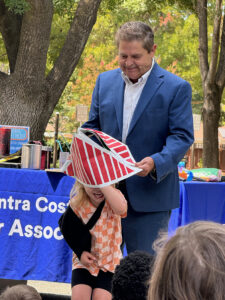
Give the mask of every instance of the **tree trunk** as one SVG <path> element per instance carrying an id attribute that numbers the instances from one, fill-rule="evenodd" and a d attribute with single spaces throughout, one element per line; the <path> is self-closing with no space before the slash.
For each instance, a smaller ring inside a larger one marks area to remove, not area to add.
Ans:
<path id="1" fill-rule="evenodd" d="M 30 126 L 31 140 L 41 140 L 48 122 L 58 101 L 78 62 L 96 19 L 97 13 L 101 0 L 80 0 L 78 4 L 76 13 L 67 36 L 65 43 L 55 64 L 47 77 L 45 76 L 47 55 L 49 45 L 52 19 L 53 13 L 53 3 L 49 0 L 28 0 L 31 9 L 23 15 L 21 22 L 21 26 L 18 31 L 20 35 L 18 47 L 18 38 L 12 52 L 7 51 L 11 69 L 10 75 L 0 72 L 0 124 L 5 125 Z M 8 33 L 6 28 L 13 19 L 4 6 L 0 5 L 0 30 L 8 44 L 12 43 L 12 30 Z"/>
<path id="2" fill-rule="evenodd" d="M 219 168 L 219 151 L 218 134 L 218 130 L 220 115 L 220 106 L 221 96 L 218 89 L 215 85 L 210 87 L 206 86 L 205 88 L 204 95 L 203 114 L 202 112 L 203 118 L 203 166 L 206 168 Z"/>
<path id="3" fill-rule="evenodd" d="M 219 168 L 219 153 L 218 130 L 220 115 L 220 105 L 225 82 L 225 18 L 222 18 L 222 14 L 223 0 L 216 0 L 212 40 L 211 59 L 209 64 L 208 49 L 208 29 L 207 18 L 208 20 L 207 11 L 207 0 L 196 0 L 196 7 L 199 20 L 199 59 L 203 90 L 204 97 L 203 112 L 203 167 L 209 168 L 210 167 Z M 223 19 L 222 27 L 221 25 Z"/>
<path id="4" fill-rule="evenodd" d="M 50 104 L 51 100 L 51 92 L 45 78 L 46 61 L 49 42 L 53 10 L 52 2 L 47 0 L 30 0 L 30 10 L 23 15 L 20 33 L 20 41 L 19 46 L 11 56 L 16 58 L 16 62 L 13 66 L 13 72 L 6 76 L 0 76 L 0 123 L 3 125 L 29 126 L 31 130 L 31 139 L 42 139 L 48 119 L 52 112 Z M 9 62 L 11 57 L 8 56 Z M 8 13 L 6 12 L 6 18 Z"/>

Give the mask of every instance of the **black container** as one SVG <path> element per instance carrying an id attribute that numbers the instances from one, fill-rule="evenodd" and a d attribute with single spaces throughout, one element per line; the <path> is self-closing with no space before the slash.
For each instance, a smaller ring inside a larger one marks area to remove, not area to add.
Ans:
<path id="1" fill-rule="evenodd" d="M 0 155 L 2 156 L 6 156 L 10 154 L 10 146 L 11 134 L 11 130 L 12 129 L 8 128 L 1 127 L 0 130 Z"/>

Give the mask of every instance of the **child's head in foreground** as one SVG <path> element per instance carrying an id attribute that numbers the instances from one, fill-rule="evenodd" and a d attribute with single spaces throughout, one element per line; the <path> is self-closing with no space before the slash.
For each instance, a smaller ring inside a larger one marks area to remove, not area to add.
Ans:
<path id="1" fill-rule="evenodd" d="M 153 262 L 153 256 L 147 252 L 141 251 L 134 251 L 127 256 L 123 258 L 118 266 L 116 267 L 112 282 L 112 300 L 145 300 L 147 296 L 151 271 L 151 267 Z"/>
<path id="2" fill-rule="evenodd" d="M 28 285 L 19 284 L 9 287 L 7 287 L 0 296 L 0 300 L 40 300 L 42 299 L 40 295 L 35 288 Z"/>
<path id="3" fill-rule="evenodd" d="M 159 238 L 155 243 L 155 247 L 157 254 L 155 262 L 153 267 L 148 299 L 161 300 L 225 300 L 225 226 L 219 223 L 204 221 L 197 221 L 182 227 L 178 228 L 174 236 L 166 240 L 166 237 Z"/>

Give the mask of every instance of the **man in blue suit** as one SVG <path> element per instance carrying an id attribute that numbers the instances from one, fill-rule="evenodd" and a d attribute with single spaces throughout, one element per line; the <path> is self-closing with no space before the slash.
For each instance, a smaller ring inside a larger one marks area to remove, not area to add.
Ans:
<path id="1" fill-rule="evenodd" d="M 189 83 L 175 75 L 163 69 L 155 62 L 154 57 L 156 47 L 152 30 L 147 24 L 140 22 L 128 22 L 121 26 L 117 32 L 116 39 L 118 47 L 120 68 L 100 74 L 97 80 L 93 95 L 89 119 L 83 126 L 100 130 L 127 144 L 136 162 L 136 166 L 143 170 L 138 174 L 120 182 L 119 187 L 128 200 L 128 215 L 122 222 L 123 235 L 128 253 L 138 249 L 153 253 L 152 244 L 161 229 L 167 230 L 171 209 L 179 207 L 179 181 L 177 165 L 193 142 L 193 124 L 191 104 L 191 87 Z"/>

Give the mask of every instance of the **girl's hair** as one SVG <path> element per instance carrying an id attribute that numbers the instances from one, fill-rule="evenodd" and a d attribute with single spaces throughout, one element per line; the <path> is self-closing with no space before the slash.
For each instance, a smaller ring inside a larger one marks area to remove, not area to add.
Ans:
<path id="1" fill-rule="evenodd" d="M 151 28 L 151 27 L 144 23 L 139 21 L 134 21 L 132 22 L 128 22 L 122 25 L 121 25 L 116 34 L 115 39 L 118 48 L 121 40 L 130 42 L 135 40 L 140 41 L 142 42 L 143 48 L 147 50 L 150 53 L 154 44 L 154 34 Z"/>
<path id="2" fill-rule="evenodd" d="M 175 235 L 169 239 L 164 236 L 157 239 L 154 245 L 157 254 L 150 283 L 148 299 L 155 300 L 224 300 L 225 294 L 225 226 L 218 223 L 203 221 L 197 221 L 182 227 L 178 228 Z"/>
<path id="3" fill-rule="evenodd" d="M 26 285 L 21 284 L 10 287 L 7 287 L 4 292 L 0 295 L 0 300 L 40 300 L 42 299 L 40 295 L 35 288 L 27 285 Z"/>
<path id="4" fill-rule="evenodd" d="M 84 202 L 89 201 L 89 198 L 84 188 L 84 185 L 77 181 L 76 181 L 70 193 L 70 203 L 73 208 L 76 208 L 82 205 Z"/>

